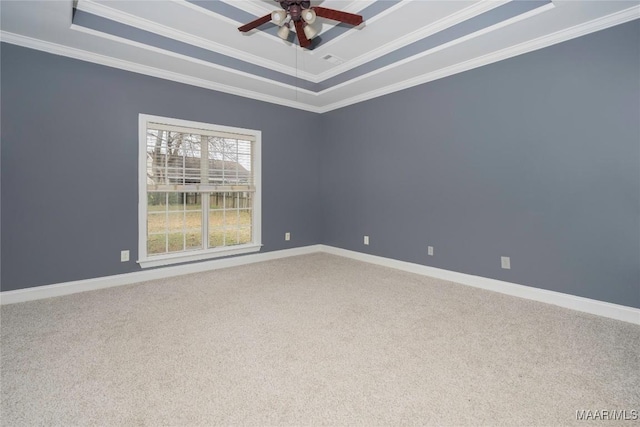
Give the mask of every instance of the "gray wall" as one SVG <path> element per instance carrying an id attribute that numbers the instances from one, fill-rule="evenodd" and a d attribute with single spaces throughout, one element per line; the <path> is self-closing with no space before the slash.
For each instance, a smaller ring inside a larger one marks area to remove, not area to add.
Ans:
<path id="1" fill-rule="evenodd" d="M 323 208 L 322 242 L 329 245 L 470 274 L 498 279 L 640 308 L 640 95 L 639 20 L 558 45 L 325 114 L 321 118 L 325 135 L 322 148 L 321 177 Z M 500 270 L 500 256 L 511 256 L 512 270 Z M 365 233 L 371 236 L 371 246 L 361 244 Z M 427 245 L 435 246 L 435 256 L 427 257 Z"/>
<path id="2" fill-rule="evenodd" d="M 135 271 L 137 255 L 137 113 L 146 113 L 263 130 L 263 251 L 320 243 L 640 308 L 640 230 L 639 25 L 637 21 L 565 43 L 329 113 L 317 115 L 2 44 L 2 149 L 1 156 L 2 214 L 2 291 Z M 281 134 L 292 122 L 309 131 L 296 141 Z M 512 270 L 499 269 L 500 255 L 512 257 Z M 131 263 L 119 263 L 119 250 L 131 249 Z M 362 246 L 362 235 L 371 235 L 371 246 Z M 292 242 L 283 242 L 283 232 L 292 231 Z M 435 256 L 427 257 L 426 245 L 435 246 Z"/>
<path id="3" fill-rule="evenodd" d="M 2 205 L 2 291 L 137 271 L 137 179 L 138 113 L 144 113 L 263 130 L 263 252 L 318 243 L 319 239 L 318 178 L 319 123 L 315 114 L 153 78 L 2 43 L 1 115 L 2 129 L 1 177 Z M 119 262 L 122 249 L 131 249 L 131 262 Z M 297 139 L 282 131 L 290 128 L 295 122 Z M 284 242 L 285 231 L 292 232 L 292 241 Z"/>

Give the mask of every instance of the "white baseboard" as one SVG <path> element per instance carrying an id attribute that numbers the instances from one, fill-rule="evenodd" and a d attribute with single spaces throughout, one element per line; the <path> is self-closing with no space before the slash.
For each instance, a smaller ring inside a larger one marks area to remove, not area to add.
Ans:
<path id="1" fill-rule="evenodd" d="M 75 281 L 8 291 L 0 292 L 0 304 L 10 304 L 66 295 L 75 293 L 112 287 L 200 272 L 255 263 L 293 256 L 319 252 L 319 244 L 302 247 L 214 260 L 190 264 L 167 267 L 109 276 Z"/>
<path id="2" fill-rule="evenodd" d="M 550 304 L 566 308 L 640 325 L 640 309 L 586 298 L 538 288 L 477 276 L 437 268 L 348 250 L 319 244 L 319 251 L 326 253 L 336 255 L 430 277 L 436 278 L 474 287 Z"/>
<path id="3" fill-rule="evenodd" d="M 426 266 L 324 245 L 312 245 L 308 246 L 196 263 L 155 269 L 98 278 L 89 279 L 9 291 L 0 292 L 0 304 L 9 304 L 60 296 L 87 291 L 200 272 L 295 256 L 321 252 L 379 265 L 474 287 L 541 302 L 640 325 L 640 309 L 591 299 L 507 282 L 503 281 Z"/>

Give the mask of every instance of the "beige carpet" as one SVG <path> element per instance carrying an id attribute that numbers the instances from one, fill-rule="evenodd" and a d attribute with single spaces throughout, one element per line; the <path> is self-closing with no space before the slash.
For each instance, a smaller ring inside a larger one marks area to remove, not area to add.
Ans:
<path id="1" fill-rule="evenodd" d="M 317 254 L 1 307 L 1 423 L 5 426 L 36 425 L 406 425 L 585 425 L 576 420 L 576 410 L 627 410 L 627 417 L 640 408 L 640 327 L 634 325 L 323 254 Z M 614 425 L 619 423 L 597 421 L 596 425 Z"/>

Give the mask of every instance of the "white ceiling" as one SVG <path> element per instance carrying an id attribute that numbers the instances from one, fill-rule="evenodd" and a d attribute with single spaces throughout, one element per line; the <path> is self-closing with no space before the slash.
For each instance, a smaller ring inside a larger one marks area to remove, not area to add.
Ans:
<path id="1" fill-rule="evenodd" d="M 1 0 L 0 36 L 2 41 L 176 81 L 316 112 L 324 112 L 541 48 L 635 19 L 640 18 L 640 1 L 516 0 L 350 0 L 312 0 L 312 4 L 362 14 L 366 23 L 349 30 L 320 18 L 315 25 L 320 31 L 320 43 L 311 51 L 277 38 L 270 23 L 248 33 L 240 33 L 236 27 L 279 8 L 274 0 L 224 0 L 105 1 L 101 0 L 19 1 Z M 336 64 L 324 59 L 328 54 L 339 59 Z"/>

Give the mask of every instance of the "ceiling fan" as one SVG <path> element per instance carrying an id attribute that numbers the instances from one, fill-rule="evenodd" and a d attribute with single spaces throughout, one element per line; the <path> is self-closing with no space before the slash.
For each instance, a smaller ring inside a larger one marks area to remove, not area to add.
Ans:
<path id="1" fill-rule="evenodd" d="M 356 26 L 363 22 L 362 16 L 333 9 L 316 6 L 311 6 L 309 0 L 275 0 L 279 3 L 283 10 L 278 10 L 257 19 L 238 28 L 242 32 L 247 32 L 270 21 L 281 27 L 277 32 L 279 37 L 287 41 L 289 35 L 291 22 L 295 26 L 295 30 L 301 47 L 308 48 L 311 44 L 311 40 L 317 35 L 318 31 L 310 25 L 314 23 L 317 17 L 325 18 L 345 23 Z"/>

